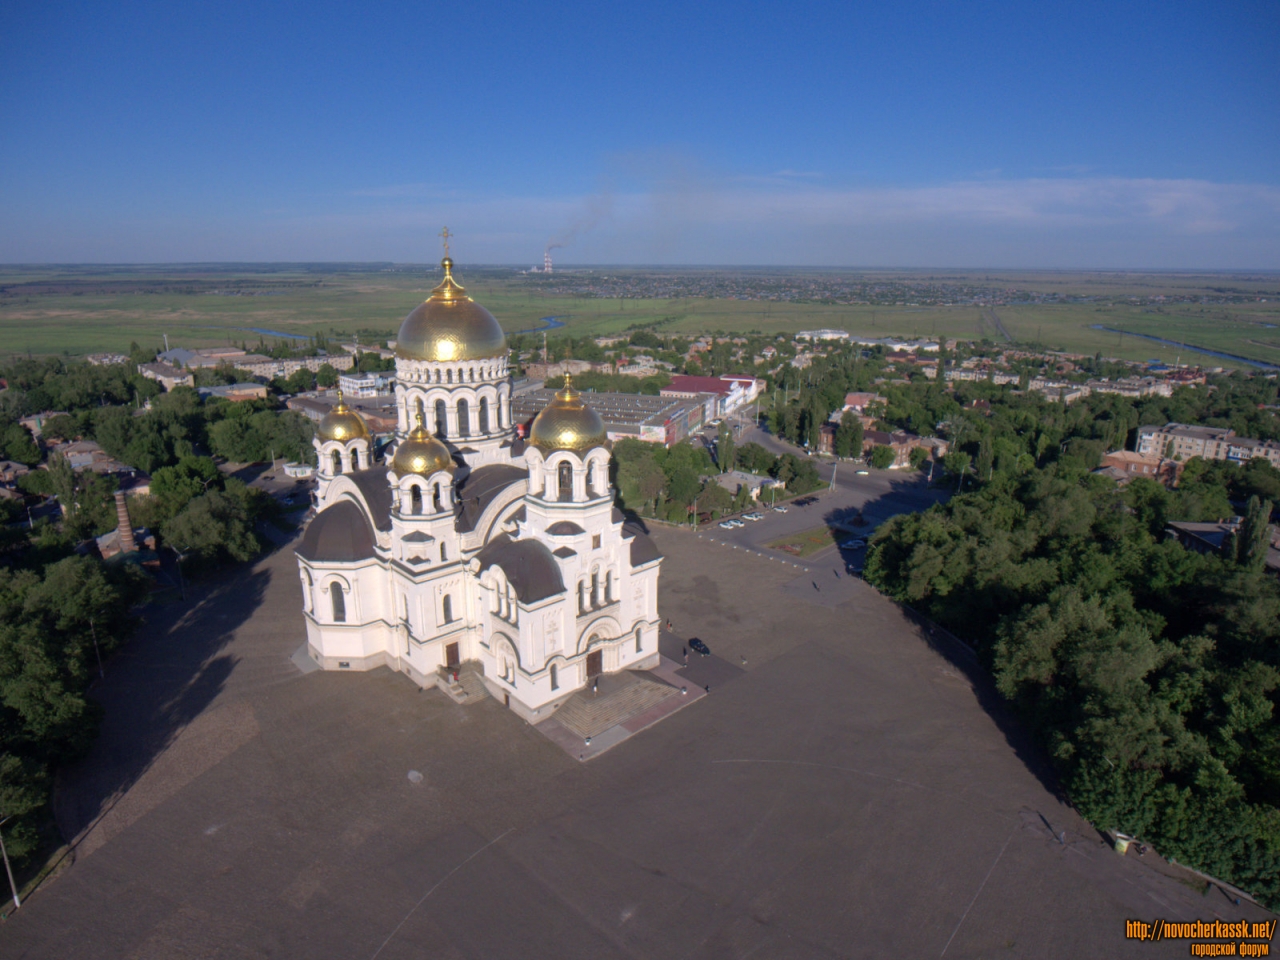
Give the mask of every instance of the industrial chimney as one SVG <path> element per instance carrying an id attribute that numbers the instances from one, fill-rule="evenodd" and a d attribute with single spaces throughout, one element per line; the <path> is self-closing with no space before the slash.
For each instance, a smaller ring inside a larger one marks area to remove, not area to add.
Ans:
<path id="1" fill-rule="evenodd" d="M 132 524 L 128 513 L 124 491 L 116 491 L 114 495 L 115 499 L 118 521 L 119 546 L 121 553 L 127 553 L 136 552 L 137 548 L 134 538 Z"/>
<path id="2" fill-rule="evenodd" d="M 552 273 L 552 259 L 549 247 L 544 253 L 544 258 L 543 273 L 548 274 Z"/>

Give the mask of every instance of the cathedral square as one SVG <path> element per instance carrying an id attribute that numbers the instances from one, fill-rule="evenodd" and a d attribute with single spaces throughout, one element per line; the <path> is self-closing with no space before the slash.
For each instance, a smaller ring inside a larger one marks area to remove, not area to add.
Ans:
<path id="1" fill-rule="evenodd" d="M 567 384 L 521 436 L 513 424 L 502 329 L 447 278 L 402 325 L 398 344 L 396 441 L 379 461 L 366 423 L 342 402 L 322 421 L 315 441 L 320 467 L 314 520 L 264 560 L 194 588 L 189 604 L 161 607 L 98 689 L 106 717 L 100 745 L 60 783 L 57 820 L 74 843 L 74 865 L 7 922 L 5 943 L 16 957 L 132 957 L 206 956 L 505 957 L 1016 955 L 1074 958 L 1156 902 L 1167 916 L 1195 918 L 1209 908 L 1183 875 L 1123 859 L 1059 797 L 1043 760 L 1016 729 L 968 651 L 818 555 L 807 561 L 769 555 L 757 541 L 629 520 L 615 508 L 602 421 Z M 1186 946 L 1123 941 L 1111 955 L 1181 955 Z M 1260 919 L 1264 912 L 1248 903 L 1231 911 Z"/>

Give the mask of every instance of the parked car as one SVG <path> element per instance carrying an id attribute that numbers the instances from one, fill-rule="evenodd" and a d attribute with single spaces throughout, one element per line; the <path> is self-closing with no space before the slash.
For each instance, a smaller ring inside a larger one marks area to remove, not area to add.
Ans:
<path id="1" fill-rule="evenodd" d="M 788 513 L 788 508 L 784 505 L 777 505 L 772 508 L 774 512 L 781 513 Z"/>
<path id="2" fill-rule="evenodd" d="M 854 474 L 861 476 L 869 475 L 869 471 L 865 469 L 858 469 Z"/>
<path id="3" fill-rule="evenodd" d="M 848 549 L 857 549 L 866 546 L 866 539 L 852 539 L 843 542 L 839 545 L 843 548 Z"/>
<path id="4" fill-rule="evenodd" d="M 763 519 L 763 514 L 759 512 L 751 512 L 743 514 L 743 519 L 749 521 L 757 521 Z"/>
<path id="5" fill-rule="evenodd" d="M 724 520 L 718 524 L 721 528 L 728 529 L 735 529 L 736 525 L 732 520 Z"/>
<path id="6" fill-rule="evenodd" d="M 688 641 L 689 648 L 704 657 L 709 656 L 710 652 L 709 647 L 700 639 L 695 637 Z"/>

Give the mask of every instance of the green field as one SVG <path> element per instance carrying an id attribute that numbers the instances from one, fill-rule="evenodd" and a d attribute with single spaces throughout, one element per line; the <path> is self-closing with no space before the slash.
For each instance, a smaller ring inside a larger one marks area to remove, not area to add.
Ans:
<path id="1" fill-rule="evenodd" d="M 231 266 L 222 268 L 0 268 L 0 356 L 24 353 L 87 353 L 127 349 L 131 342 L 157 347 L 167 333 L 171 345 L 205 346 L 232 341 L 258 341 L 254 328 L 297 334 L 359 334 L 370 339 L 393 337 L 400 321 L 438 280 L 438 271 L 423 268 Z M 1190 351 L 1093 328 L 1099 326 L 1159 336 L 1280 365 L 1280 278 L 1274 275 L 1067 273 L 901 271 L 857 275 L 883 282 L 961 282 L 1012 292 L 1010 299 L 1049 295 L 1090 301 L 1019 303 L 994 306 L 995 314 L 1013 339 L 1070 351 L 1134 359 L 1156 358 L 1232 366 Z M 683 297 L 674 299 L 606 298 L 549 294 L 509 270 L 459 267 L 459 276 L 471 295 L 490 309 L 509 332 L 539 327 L 540 317 L 565 317 L 565 334 L 613 334 L 638 324 L 652 325 L 661 333 L 747 332 L 786 333 L 813 327 L 837 327 L 857 334 L 1002 339 L 986 307 L 873 305 Z"/>

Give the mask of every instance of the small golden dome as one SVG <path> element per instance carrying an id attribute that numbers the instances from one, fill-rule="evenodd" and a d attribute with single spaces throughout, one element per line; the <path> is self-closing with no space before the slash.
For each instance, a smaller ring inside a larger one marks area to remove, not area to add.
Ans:
<path id="1" fill-rule="evenodd" d="M 581 453 L 592 448 L 607 445 L 606 429 L 600 416 L 582 401 L 580 392 L 572 389 L 570 376 L 566 374 L 564 387 L 556 393 L 552 400 L 534 419 L 531 427 L 529 441 L 544 451 L 565 450 Z"/>
<path id="2" fill-rule="evenodd" d="M 507 347 L 502 328 L 492 314 L 465 294 L 465 289 L 452 278 L 453 261 L 446 256 L 441 262 L 446 276 L 426 300 L 411 312 L 402 323 L 397 337 L 396 354 L 399 358 L 444 362 L 461 361 L 506 355 Z"/>
<path id="3" fill-rule="evenodd" d="M 356 438 L 369 439 L 370 435 L 366 424 L 360 415 L 347 407 L 339 389 L 337 405 L 320 420 L 317 433 L 321 441 L 337 441 L 344 442 Z"/>
<path id="4" fill-rule="evenodd" d="M 402 476 L 411 473 L 426 476 L 441 470 L 453 471 L 456 467 L 447 447 L 438 439 L 425 430 L 420 415 L 415 427 L 398 447 L 393 458 L 391 467 L 394 472 Z"/>

